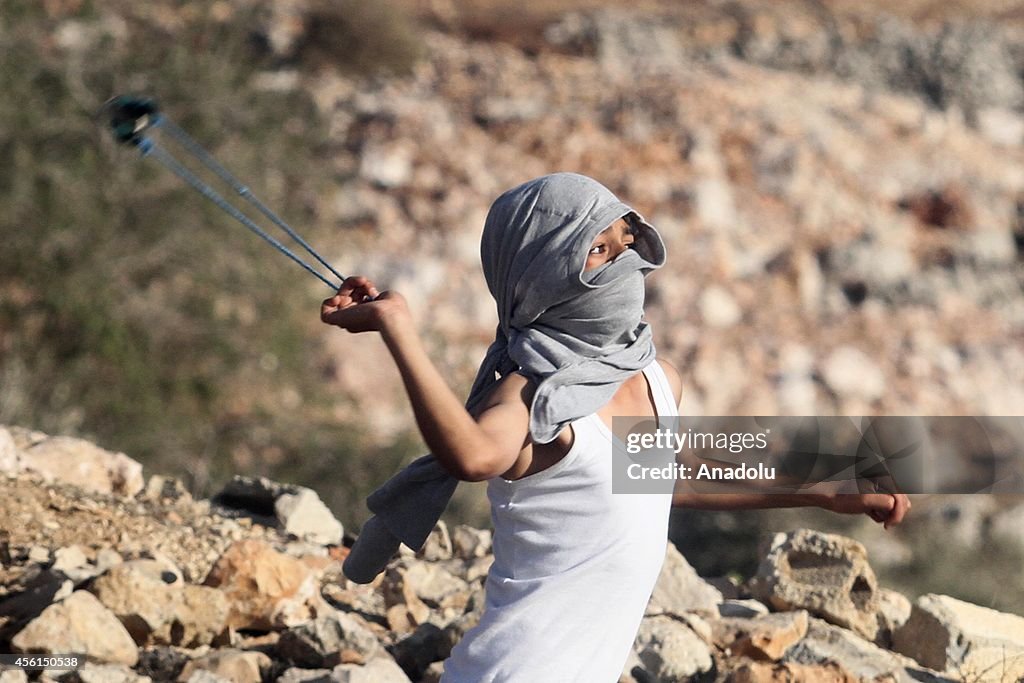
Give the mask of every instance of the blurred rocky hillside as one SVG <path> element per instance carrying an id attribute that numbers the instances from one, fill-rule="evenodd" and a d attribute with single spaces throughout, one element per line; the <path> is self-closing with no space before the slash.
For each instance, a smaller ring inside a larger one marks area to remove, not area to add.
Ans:
<path id="1" fill-rule="evenodd" d="M 339 570 L 352 540 L 312 490 L 262 479 L 235 478 L 213 500 L 193 499 L 178 480 L 160 475 L 145 477 L 140 463 L 87 442 L 15 428 L 0 428 L 0 651 L 19 654 L 78 654 L 84 659 L 75 669 L 31 671 L 0 665 L 0 682 L 141 683 L 147 681 L 404 683 L 437 681 L 451 648 L 481 618 L 486 573 L 492 561 L 490 530 L 440 523 L 418 554 L 404 548 L 372 584 L 347 582 Z M 1024 675 L 1024 618 L 935 593 L 912 600 L 875 577 L 874 554 L 853 538 L 802 528 L 769 535 L 758 551 L 759 565 L 750 577 L 701 576 L 671 544 L 620 682 L 624 683 L 919 682 L 1012 683 Z"/>
<path id="2" fill-rule="evenodd" d="M 645 14 L 609 9 L 568 15 L 543 30 L 550 49 L 526 52 L 508 44 L 476 43 L 440 33 L 423 33 L 430 57 L 418 65 L 414 76 L 377 87 L 326 73 L 304 81 L 347 154 L 335 158 L 353 174 L 329 198 L 340 221 L 363 220 L 370 228 L 336 252 L 344 270 L 365 273 L 410 295 L 454 377 L 466 382 L 490 337 L 493 314 L 478 273 L 476 244 L 487 205 L 503 189 L 539 173 L 569 168 L 596 176 L 638 207 L 665 235 L 670 254 L 667 266 L 650 277 L 649 316 L 658 332 L 659 351 L 684 370 L 687 413 L 810 414 L 1018 414 L 1024 405 L 1024 387 L 1006 379 L 1024 376 L 1021 244 L 1021 66 L 1014 29 L 962 21 L 934 31 L 894 18 L 817 17 L 785 10 L 746 12 L 735 3 L 695 24 L 686 12 Z M 338 365 L 338 382 L 351 390 L 380 379 L 380 346 L 330 334 L 328 343 L 365 361 Z M 391 373 L 394 401 L 400 401 L 398 383 Z M 375 411 L 390 430 L 392 416 Z"/>
<path id="3" fill-rule="evenodd" d="M 1013 2 L 800 2 L 616 3 L 552 0 L 523 7 L 497 2 L 324 3 L 311 1 L 148 3 L 7 2 L 0 13 L 0 203 L 0 422 L 95 439 L 185 480 L 191 492 L 209 496 L 234 474 L 261 475 L 315 487 L 341 516 L 359 522 L 365 493 L 421 448 L 399 379 L 378 339 L 323 329 L 316 316 L 325 291 L 166 173 L 107 140 L 92 115 L 108 96 L 127 91 L 154 95 L 169 114 L 325 252 L 344 274 L 361 273 L 409 297 L 437 363 L 461 395 L 466 393 L 496 320 L 478 265 L 478 239 L 488 205 L 502 190 L 541 173 L 569 169 L 595 176 L 636 207 L 664 234 L 670 261 L 648 279 L 648 310 L 659 351 L 685 374 L 683 409 L 688 414 L 838 414 L 1015 415 L 1024 410 L 1024 169 L 1024 62 L 1020 7 Z M 731 567 L 757 562 L 747 542 L 772 515 L 684 515 L 675 526 L 698 549 L 714 537 L 748 550 Z M 479 487 L 464 487 L 450 519 L 482 524 L 486 514 Z M 963 564 L 899 564 L 913 586 L 946 570 L 963 582 Z M 990 515 L 961 502 L 979 548 L 989 541 Z M 996 580 L 1021 582 L 1019 569 Z"/>

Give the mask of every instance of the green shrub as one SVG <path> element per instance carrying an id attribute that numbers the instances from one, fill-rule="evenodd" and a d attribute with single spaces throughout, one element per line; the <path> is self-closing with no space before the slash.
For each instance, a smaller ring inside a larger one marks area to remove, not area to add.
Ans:
<path id="1" fill-rule="evenodd" d="M 303 198 L 320 194 L 330 179 L 329 160 L 317 158 L 326 130 L 307 95 L 260 92 L 250 87 L 250 79 L 269 59 L 252 40 L 259 9 L 239 10 L 229 23 L 210 20 L 205 11 L 181 13 L 183 24 L 171 33 L 151 15 L 151 5 L 126 3 L 119 14 L 127 30 L 108 32 L 103 18 L 86 3 L 59 19 L 49 16 L 44 4 L 7 2 L 0 13 L 0 131 L 0 224 L 0 422 L 86 437 L 143 461 L 149 471 L 184 476 L 196 493 L 207 494 L 233 472 L 271 475 L 284 480 L 315 485 L 343 516 L 362 511 L 361 497 L 414 446 L 400 441 L 385 454 L 368 451 L 358 425 L 337 425 L 322 378 L 324 361 L 313 346 L 320 297 L 308 277 L 157 164 L 113 143 L 94 114 L 113 93 L 134 92 L 157 96 L 169 115 L 289 221 L 300 227 L 315 217 Z M 65 49 L 53 37 L 78 31 L 77 46 Z M 284 393 L 299 399 L 282 406 Z"/>
<path id="2" fill-rule="evenodd" d="M 362 0 L 320 0 L 313 4 L 307 16 L 306 29 L 296 49 L 299 58 L 307 67 L 316 68 L 326 64 L 337 66 L 349 71 L 403 74 L 410 72 L 414 64 L 422 56 L 422 48 L 417 35 L 415 26 L 409 16 L 393 3 L 380 0 L 373 2 Z"/>

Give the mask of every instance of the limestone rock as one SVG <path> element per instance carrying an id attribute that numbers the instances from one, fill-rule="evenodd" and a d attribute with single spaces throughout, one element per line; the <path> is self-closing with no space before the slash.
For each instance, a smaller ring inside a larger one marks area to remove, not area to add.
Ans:
<path id="1" fill-rule="evenodd" d="M 184 578 L 181 570 L 169 556 L 157 550 L 151 549 L 145 549 L 141 557 L 129 560 L 125 563 L 154 577 L 158 577 L 164 582 L 168 584 L 182 585 Z"/>
<path id="2" fill-rule="evenodd" d="M 170 621 L 165 622 L 154 634 L 153 642 L 191 648 L 213 643 L 221 636 L 225 629 L 230 611 L 230 607 L 227 596 L 220 590 L 206 586 L 186 585 L 174 596 Z"/>
<path id="3" fill-rule="evenodd" d="M 50 563 L 51 555 L 49 548 L 41 545 L 34 545 L 29 550 L 27 554 L 27 561 L 41 565 L 46 565 Z"/>
<path id="4" fill-rule="evenodd" d="M 831 622 L 854 630 L 868 639 L 874 639 L 878 626 L 876 613 L 878 609 L 877 582 L 873 571 L 867 561 L 866 552 L 861 544 L 849 538 L 807 529 L 799 529 L 790 533 L 779 533 L 773 537 L 769 550 L 749 584 L 751 594 L 779 610 L 804 609 Z"/>
<path id="5" fill-rule="evenodd" d="M 865 640 L 848 630 L 815 618 L 810 618 L 807 635 L 787 651 L 782 661 L 813 665 L 837 662 L 853 676 L 860 680 L 885 680 L 897 683 L 913 683 L 917 681 L 936 683 L 952 681 L 936 672 L 921 667 L 912 659 L 883 649 Z"/>
<path id="6" fill-rule="evenodd" d="M 89 592 L 80 590 L 73 593 L 62 601 L 49 606 L 14 637 L 10 643 L 17 652 L 49 653 L 56 654 L 74 652 L 83 654 L 92 660 L 102 662 L 122 663 L 132 666 L 137 662 L 138 655 L 134 641 L 117 618 Z"/>
<path id="7" fill-rule="evenodd" d="M 723 617 L 755 617 L 761 615 L 768 614 L 769 610 L 762 602 L 752 599 L 727 599 L 718 606 L 719 615 Z"/>
<path id="8" fill-rule="evenodd" d="M 124 560 L 118 552 L 109 548 L 102 548 L 96 554 L 95 563 L 97 572 L 100 574 L 117 565 L 122 564 Z"/>
<path id="9" fill-rule="evenodd" d="M 340 664 L 332 670 L 331 680 L 340 683 L 410 683 L 410 680 L 394 660 L 388 657 L 379 657 L 369 661 L 365 665 L 349 664 Z"/>
<path id="10" fill-rule="evenodd" d="M 808 665 L 791 662 L 750 662 L 744 661 L 729 673 L 725 683 L 860 683 L 861 679 L 854 677 L 837 663 L 830 663 L 819 665 Z"/>
<path id="11" fill-rule="evenodd" d="M 468 592 L 468 584 L 436 564 L 417 562 L 408 567 L 403 577 L 404 581 L 410 584 L 418 597 L 430 607 L 443 607 L 453 602 L 452 598 L 460 593 Z"/>
<path id="12" fill-rule="evenodd" d="M 13 474 L 21 471 L 21 463 L 18 449 L 9 430 L 4 427 L 0 427 L 0 473 L 9 473 Z"/>
<path id="13" fill-rule="evenodd" d="M 56 550 L 54 554 L 54 561 L 51 567 L 52 571 L 60 571 L 67 574 L 83 567 L 89 562 L 80 546 L 74 545 Z"/>
<path id="14" fill-rule="evenodd" d="M 474 110 L 474 117 L 480 122 L 488 125 L 527 122 L 538 118 L 543 115 L 547 108 L 543 100 L 532 97 L 485 97 L 478 102 Z"/>
<path id="15" fill-rule="evenodd" d="M 1024 119 L 1019 114 L 1004 108 L 994 107 L 987 107 L 978 112 L 978 123 L 979 131 L 994 144 L 1007 147 L 1014 147 L 1020 145 L 1024 139 Z"/>
<path id="16" fill-rule="evenodd" d="M 406 143 L 385 145 L 370 145 L 365 148 L 360 158 L 360 175 L 372 183 L 386 189 L 392 189 L 407 184 L 412 177 L 413 167 L 413 148 Z"/>
<path id="17" fill-rule="evenodd" d="M 1015 548 L 1020 553 L 1024 556 L 1024 504 L 1020 504 L 1013 507 L 996 512 L 990 518 L 988 532 L 993 540 L 997 543 Z"/>
<path id="18" fill-rule="evenodd" d="M 210 671 L 203 669 L 197 669 L 191 673 L 185 681 L 185 683 L 235 683 L 235 681 L 216 674 Z"/>
<path id="19" fill-rule="evenodd" d="M 141 645 L 147 643 L 152 633 L 171 619 L 176 589 L 157 573 L 145 571 L 137 562 L 130 562 L 115 567 L 96 579 L 91 589 L 101 603 L 105 606 L 120 620 L 136 643 Z M 168 571 L 166 576 L 176 583 L 176 577 Z"/>
<path id="20" fill-rule="evenodd" d="M 730 293 L 725 289 L 719 286 L 711 286 L 704 290 L 700 296 L 699 303 L 702 319 L 708 326 L 716 328 L 729 328 L 739 322 L 742 316 L 742 310 Z"/>
<path id="21" fill-rule="evenodd" d="M 61 678 L 61 683 L 151 683 L 152 677 L 138 674 L 127 666 L 106 664 L 102 665 L 87 663 L 80 668 Z"/>
<path id="22" fill-rule="evenodd" d="M 262 672 L 270 666 L 271 662 L 270 658 L 264 653 L 255 651 L 244 651 L 233 649 L 224 649 L 212 652 L 187 663 L 178 677 L 177 681 L 191 681 L 194 674 L 203 671 L 207 672 L 221 679 L 225 679 L 234 683 L 260 683 L 262 679 Z"/>
<path id="23" fill-rule="evenodd" d="M 389 624 L 401 634 L 411 633 L 418 625 L 426 622 L 430 618 L 431 609 L 456 609 L 460 611 L 466 606 L 469 594 L 469 584 L 444 569 L 440 564 L 417 561 L 411 558 L 404 558 L 390 565 L 384 575 L 382 586 Z"/>
<path id="24" fill-rule="evenodd" d="M 702 224 L 709 229 L 720 230 L 728 230 L 737 224 L 736 207 L 733 190 L 729 183 L 719 178 L 710 177 L 702 179 L 695 183 L 694 189 L 696 213 Z"/>
<path id="25" fill-rule="evenodd" d="M 94 580 L 91 590 L 121 621 L 138 644 L 165 644 L 193 647 L 210 643 L 225 629 L 229 608 L 227 598 L 222 592 L 214 588 L 192 585 L 181 586 L 180 578 L 165 560 L 134 560 L 114 567 Z"/>
<path id="26" fill-rule="evenodd" d="M 390 629 L 400 636 L 412 633 L 419 625 L 427 622 L 430 617 L 430 609 L 414 596 L 415 601 L 409 601 L 392 605 L 386 609 L 386 621 Z"/>
<path id="27" fill-rule="evenodd" d="M 943 595 L 928 594 L 918 598 L 907 621 L 893 633 L 893 649 L 912 658 L 924 666 L 937 670 L 967 676 L 972 680 L 985 681 L 1014 680 L 1024 676 L 1024 617 L 1000 612 Z"/>
<path id="28" fill-rule="evenodd" d="M 212 499 L 219 505 L 248 512 L 258 522 L 267 526 L 277 526 L 283 530 L 300 538 L 322 544 L 339 544 L 343 535 L 343 527 L 313 490 L 308 488 L 276 482 L 270 479 L 236 476 Z"/>
<path id="29" fill-rule="evenodd" d="M 858 398 L 870 401 L 882 397 L 886 388 L 886 381 L 883 372 L 873 360 L 861 351 L 853 347 L 845 346 L 832 352 L 825 361 L 822 370 L 825 381 L 840 397 Z"/>
<path id="30" fill-rule="evenodd" d="M 358 612 L 370 618 L 384 618 L 386 611 L 386 605 L 383 597 L 377 589 L 380 585 L 368 584 L 357 584 L 348 581 L 346 587 L 332 582 L 324 582 L 321 593 L 334 606 L 348 612 Z"/>
<path id="31" fill-rule="evenodd" d="M 337 613 L 323 616 L 282 633 L 277 645 L 277 654 L 294 665 L 307 668 L 331 668 L 343 663 L 362 664 L 382 650 L 377 639 L 360 618 L 346 613 Z"/>
<path id="32" fill-rule="evenodd" d="M 878 626 L 875 643 L 882 647 L 891 649 L 893 633 L 904 625 L 911 613 L 912 607 L 910 601 L 899 592 L 890 589 L 880 588 L 879 593 Z"/>
<path id="33" fill-rule="evenodd" d="M 808 627 L 808 614 L 804 609 L 791 612 L 774 613 L 753 618 L 725 618 L 715 622 L 715 644 L 728 649 L 733 654 L 763 661 L 776 661 L 782 658 L 790 647 L 806 635 Z"/>
<path id="34" fill-rule="evenodd" d="M 686 625 L 705 642 L 709 644 L 713 644 L 713 629 L 710 621 L 694 612 L 689 612 L 682 615 L 672 615 L 674 619 Z"/>
<path id="35" fill-rule="evenodd" d="M 662 614 L 682 614 L 689 611 L 696 611 L 716 617 L 718 613 L 717 607 L 722 601 L 721 592 L 702 579 L 685 558 L 672 543 L 668 543 L 664 563 L 646 610 L 646 614 L 650 616 Z"/>
<path id="36" fill-rule="evenodd" d="M 275 681 L 275 683 L 331 683 L 332 679 L 332 671 L 329 669 L 306 669 L 298 667 L 293 667 L 284 671 Z"/>
<path id="37" fill-rule="evenodd" d="M 472 583 L 486 577 L 494 560 L 493 555 L 485 555 L 485 556 L 467 560 L 460 559 L 456 558 L 451 560 L 439 562 L 438 565 L 447 572 L 467 582 Z"/>
<path id="38" fill-rule="evenodd" d="M 308 620 L 312 617 L 311 607 L 319 598 L 318 585 L 312 570 L 303 562 L 276 551 L 265 543 L 255 540 L 246 540 L 233 543 L 216 562 L 206 579 L 205 584 L 219 589 L 224 592 L 230 604 L 227 625 L 237 629 L 254 629 L 261 630 L 290 628 Z"/>
<path id="39" fill-rule="evenodd" d="M 685 624 L 669 616 L 656 616 L 644 619 L 640 627 L 634 646 L 648 680 L 667 683 L 680 680 L 688 680 L 692 677 L 711 670 L 713 662 L 709 645 Z"/>
<path id="40" fill-rule="evenodd" d="M 467 525 L 456 525 L 451 532 L 454 555 L 464 560 L 471 560 L 484 557 L 491 551 L 492 535 L 491 530 L 476 529 Z"/>
<path id="41" fill-rule="evenodd" d="M 300 488 L 294 493 L 286 493 L 278 497 L 274 504 L 275 513 L 283 529 L 297 537 L 324 544 L 340 544 L 343 533 L 342 525 L 334 516 L 315 491 L 307 488 Z"/>
<path id="42" fill-rule="evenodd" d="M 74 590 L 74 585 L 63 573 L 50 570 L 40 570 L 26 578 L 20 591 L 0 601 L 0 637 L 9 637 L 14 630 L 22 628 L 26 624 L 37 617 L 50 605 L 69 596 Z"/>
<path id="43" fill-rule="evenodd" d="M 734 600 L 745 599 L 749 596 L 745 595 L 738 579 L 734 576 L 717 576 L 715 577 L 706 577 L 705 580 L 708 584 L 719 590 L 723 597 L 723 600 Z"/>
<path id="44" fill-rule="evenodd" d="M 350 181 L 339 184 L 333 195 L 331 203 L 333 210 L 333 219 L 340 224 L 355 224 L 363 222 L 370 222 L 375 220 L 377 211 L 375 191 L 359 182 Z"/>
<path id="45" fill-rule="evenodd" d="M 390 620 L 391 610 L 397 606 L 405 606 L 417 623 L 423 623 L 429 615 L 429 609 L 418 596 L 413 585 L 404 579 L 410 563 L 406 560 L 402 560 L 391 565 L 384 574 L 381 586 L 381 591 Z"/>
<path id="46" fill-rule="evenodd" d="M 399 666 L 414 679 L 421 679 L 432 663 L 445 659 L 450 653 L 452 645 L 443 629 L 432 623 L 428 623 L 419 625 L 414 632 L 394 645 L 391 652 Z"/>
<path id="47" fill-rule="evenodd" d="M 192 498 L 182 481 L 176 478 L 155 474 L 150 477 L 146 484 L 145 488 L 139 495 L 141 499 L 157 502 L 190 502 Z"/>
<path id="48" fill-rule="evenodd" d="M 135 667 L 136 671 L 151 678 L 156 681 L 172 681 L 176 679 L 190 659 L 191 653 L 194 657 L 195 653 L 175 647 L 162 646 L 140 648 L 138 662 Z"/>
<path id="49" fill-rule="evenodd" d="M 453 555 L 453 546 L 451 537 L 446 524 L 443 520 L 439 520 L 427 538 L 424 544 L 416 554 L 416 557 L 422 559 L 429 561 L 438 561 L 451 559 Z"/>
<path id="50" fill-rule="evenodd" d="M 331 669 L 308 669 L 297 667 L 286 669 L 275 681 L 275 683 L 331 683 Z"/>
<path id="51" fill-rule="evenodd" d="M 124 454 L 107 451 L 85 440 L 60 436 L 48 438 L 20 452 L 21 469 L 39 474 L 48 480 L 61 481 L 89 491 L 131 497 L 140 491 L 144 485 L 141 465 Z"/>
<path id="52" fill-rule="evenodd" d="M 470 629 L 478 625 L 483 613 L 486 601 L 485 590 L 479 586 L 469 595 L 464 612 L 457 618 L 447 624 L 443 630 L 446 640 L 443 647 L 438 652 L 438 656 L 446 658 L 452 649 Z"/>

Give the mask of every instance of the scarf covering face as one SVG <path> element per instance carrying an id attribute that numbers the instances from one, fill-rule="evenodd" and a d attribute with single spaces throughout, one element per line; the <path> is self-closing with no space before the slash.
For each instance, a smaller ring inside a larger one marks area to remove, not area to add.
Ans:
<path id="1" fill-rule="evenodd" d="M 482 362 L 465 406 L 471 411 L 503 377 L 517 369 L 535 384 L 528 428 L 535 443 L 550 443 L 570 422 L 595 412 L 610 400 L 623 381 L 648 365 L 656 355 L 649 324 L 643 320 L 644 276 L 665 263 L 665 247 L 657 230 L 597 181 L 579 174 L 557 173 L 534 179 L 505 192 L 493 203 L 486 220 L 481 242 L 481 260 L 487 285 L 496 302 L 499 321 L 495 337 Z M 430 454 L 420 457 L 369 496 L 366 503 L 394 535 L 411 548 L 421 547 L 445 508 L 458 482 Z M 592 240 L 617 219 L 629 216 L 635 230 L 633 247 L 594 270 L 583 272 Z"/>
<path id="2" fill-rule="evenodd" d="M 486 395 L 496 380 L 517 369 L 537 386 L 530 412 L 530 432 L 535 443 L 550 443 L 569 422 L 593 413 L 610 400 L 621 383 L 647 365 L 655 355 L 649 324 L 643 321 L 644 275 L 664 264 L 665 250 L 659 233 L 599 182 L 579 174 L 560 173 L 537 178 L 505 192 L 494 202 L 487 216 L 481 242 L 481 260 L 487 285 L 496 302 L 499 321 L 495 337 L 478 372 L 467 403 L 471 409 Z M 589 249 L 596 236 L 618 219 L 632 214 L 636 228 L 633 247 L 599 268 L 583 273 Z"/>

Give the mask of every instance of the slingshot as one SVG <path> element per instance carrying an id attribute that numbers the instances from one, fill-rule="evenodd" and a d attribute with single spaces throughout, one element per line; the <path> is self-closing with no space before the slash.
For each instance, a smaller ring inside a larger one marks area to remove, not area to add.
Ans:
<path id="1" fill-rule="evenodd" d="M 113 136 L 121 144 L 137 147 L 143 157 L 152 157 L 233 218 L 335 291 L 339 289 L 344 277 L 330 265 L 298 234 L 255 196 L 248 187 L 240 182 L 211 156 L 206 150 L 160 112 L 154 99 L 121 95 L 108 100 L 98 114 L 107 119 Z M 158 128 L 216 175 L 272 222 L 300 245 L 338 279 L 338 284 L 334 283 L 259 226 L 150 137 L 146 133 Z"/>

